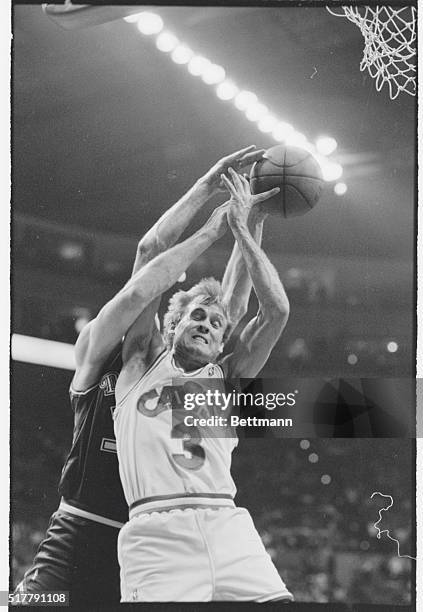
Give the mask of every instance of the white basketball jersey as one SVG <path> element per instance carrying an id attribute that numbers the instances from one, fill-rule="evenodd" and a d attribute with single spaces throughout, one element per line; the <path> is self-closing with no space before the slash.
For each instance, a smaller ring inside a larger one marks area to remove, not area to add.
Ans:
<path id="1" fill-rule="evenodd" d="M 232 451 L 237 444 L 235 430 L 222 429 L 222 437 L 216 437 L 217 428 L 213 428 L 213 435 L 205 435 L 205 429 L 188 428 L 188 436 L 176 438 L 171 435 L 175 422 L 172 418 L 172 406 L 167 394 L 168 388 L 175 384 L 183 384 L 184 379 L 218 379 L 224 381 L 222 368 L 215 364 L 208 364 L 194 372 L 186 373 L 174 363 L 173 352 L 165 351 L 156 360 L 143 376 L 118 402 L 114 412 L 115 430 L 121 480 L 128 506 L 141 499 L 157 496 L 181 494 L 220 494 L 234 496 L 236 489 L 230 473 Z M 215 409 L 214 414 L 223 414 L 220 407 Z"/>

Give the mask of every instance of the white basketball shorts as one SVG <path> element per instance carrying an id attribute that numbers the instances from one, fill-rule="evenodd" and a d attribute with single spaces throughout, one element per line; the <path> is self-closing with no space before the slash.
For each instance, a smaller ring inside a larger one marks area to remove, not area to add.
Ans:
<path id="1" fill-rule="evenodd" d="M 174 509 L 169 511 L 141 513 L 133 517 L 120 531 L 118 542 L 118 554 L 121 571 L 121 602 L 142 601 L 157 602 L 204 602 L 213 600 L 232 601 L 253 601 L 262 602 L 278 599 L 293 600 L 292 596 L 281 579 L 256 530 L 250 515 L 245 508 L 228 507 L 214 508 L 196 508 Z"/>

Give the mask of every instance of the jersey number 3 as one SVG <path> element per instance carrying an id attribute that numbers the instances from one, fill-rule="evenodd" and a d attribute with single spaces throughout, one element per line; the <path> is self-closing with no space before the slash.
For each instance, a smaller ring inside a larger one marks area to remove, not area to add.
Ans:
<path id="1" fill-rule="evenodd" d="M 186 469 L 197 470 L 201 468 L 205 461 L 206 454 L 204 449 L 201 445 L 201 434 L 196 426 L 189 427 L 182 422 L 172 428 L 171 438 L 181 438 L 183 453 L 173 453 L 172 457 L 178 465 Z M 165 410 L 172 409 L 172 387 L 164 386 L 159 397 L 156 389 L 152 389 L 144 394 L 138 399 L 137 408 L 144 416 L 151 417 L 155 417 Z M 153 401 L 157 399 L 155 406 Z"/>

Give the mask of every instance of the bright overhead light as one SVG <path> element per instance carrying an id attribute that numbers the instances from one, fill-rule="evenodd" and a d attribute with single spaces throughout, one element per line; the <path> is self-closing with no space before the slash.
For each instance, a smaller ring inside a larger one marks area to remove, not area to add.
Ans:
<path id="1" fill-rule="evenodd" d="M 149 35 L 158 34 L 163 28 L 163 20 L 158 14 L 154 13 L 147 12 L 143 12 L 138 15 L 137 26 L 139 30 L 142 34 Z"/>
<path id="2" fill-rule="evenodd" d="M 325 181 L 329 182 L 337 180 L 341 177 L 343 173 L 343 169 L 341 165 L 337 163 L 333 162 L 321 162 L 321 166 L 323 177 Z"/>
<path id="3" fill-rule="evenodd" d="M 307 139 L 305 135 L 299 132 L 295 131 L 294 131 L 286 138 L 286 142 L 288 145 L 302 147 L 302 146 L 307 144 Z"/>
<path id="4" fill-rule="evenodd" d="M 194 76 L 200 76 L 205 73 L 205 72 L 211 65 L 210 61 L 204 57 L 200 56 L 195 56 L 188 62 L 188 71 Z"/>
<path id="5" fill-rule="evenodd" d="M 330 137 L 320 137 L 316 142 L 316 147 L 318 152 L 323 155 L 329 155 L 335 151 L 337 147 L 337 142 L 334 138 Z"/>
<path id="6" fill-rule="evenodd" d="M 181 42 L 172 32 L 165 30 L 163 21 L 158 13 L 147 11 L 143 11 L 123 18 L 126 22 L 135 23 L 142 34 L 149 35 L 157 35 L 155 42 L 157 49 L 163 52 L 171 54 L 171 59 L 177 64 L 186 64 L 188 71 L 191 75 L 201 77 L 204 83 L 216 86 L 216 96 L 223 101 L 233 100 L 235 107 L 244 113 L 248 121 L 257 122 L 259 130 L 264 133 L 271 133 L 276 142 L 283 142 L 288 145 L 300 147 L 312 153 L 318 160 L 322 168 L 323 176 L 326 181 L 337 181 L 343 173 L 342 165 L 330 162 L 325 158 L 337 149 L 337 141 L 331 136 L 322 136 L 317 139 L 315 144 L 310 143 L 304 134 L 296 131 L 293 126 L 271 115 L 268 108 L 259 101 L 258 97 L 254 92 L 247 90 L 240 90 L 226 75 L 225 69 L 221 66 L 200 55 L 196 55 L 188 46 Z M 338 183 L 334 188 L 336 195 L 343 195 L 347 189 L 345 183 Z"/>
<path id="7" fill-rule="evenodd" d="M 356 365 L 358 362 L 358 358 L 356 354 L 352 353 L 348 355 L 347 360 L 348 364 L 352 365 Z"/>
<path id="8" fill-rule="evenodd" d="M 156 46 L 160 51 L 165 52 L 169 52 L 173 51 L 178 44 L 178 40 L 175 35 L 168 31 L 164 31 L 158 35 L 156 42 Z"/>
<path id="9" fill-rule="evenodd" d="M 216 91 L 218 98 L 225 101 L 230 100 L 236 96 L 238 89 L 234 84 L 234 83 L 228 80 L 225 80 L 217 86 Z"/>
<path id="10" fill-rule="evenodd" d="M 226 75 L 225 71 L 223 67 L 216 64 L 210 64 L 203 73 L 201 77 L 203 81 L 207 84 L 211 85 L 220 83 L 220 82 L 224 81 Z"/>
<path id="11" fill-rule="evenodd" d="M 193 51 L 184 45 L 180 44 L 175 47 L 171 54 L 171 58 L 175 63 L 180 64 L 187 64 L 193 56 Z"/>
<path id="12" fill-rule="evenodd" d="M 263 104 L 259 102 L 251 105 L 246 109 L 245 114 L 248 120 L 255 122 L 259 120 L 268 114 L 268 108 Z"/>
<path id="13" fill-rule="evenodd" d="M 259 120 L 258 125 L 258 129 L 263 132 L 266 133 L 272 132 L 272 131 L 275 127 L 277 123 L 277 119 L 271 115 L 265 115 Z"/>
<path id="14" fill-rule="evenodd" d="M 340 196 L 344 195 L 347 191 L 347 189 L 348 189 L 346 184 L 342 182 L 337 182 L 334 187 L 334 191 L 336 195 Z"/>
<path id="15" fill-rule="evenodd" d="M 399 347 L 398 348 L 398 344 L 394 341 L 391 341 L 387 343 L 387 348 L 388 352 L 393 353 L 397 352 Z"/>
<path id="16" fill-rule="evenodd" d="M 306 141 L 301 143 L 300 148 L 311 153 L 314 157 L 315 153 L 315 145 L 306 140 Z"/>
<path id="17" fill-rule="evenodd" d="M 294 130 L 293 126 L 285 122 L 279 122 L 275 127 L 272 133 L 273 136 L 276 140 L 281 142 L 286 140 L 295 130 Z"/>
<path id="18" fill-rule="evenodd" d="M 258 98 L 253 92 L 245 90 L 241 90 L 235 98 L 234 103 L 237 109 L 241 111 L 245 111 L 248 107 L 258 102 Z"/>
<path id="19" fill-rule="evenodd" d="M 136 13 L 123 18 L 124 20 L 125 21 L 129 23 L 136 23 L 139 19 L 142 14 L 141 11 L 140 13 Z"/>

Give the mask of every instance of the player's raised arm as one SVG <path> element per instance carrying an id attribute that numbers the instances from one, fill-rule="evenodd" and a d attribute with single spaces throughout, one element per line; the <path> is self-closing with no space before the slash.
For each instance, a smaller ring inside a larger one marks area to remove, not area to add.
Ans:
<path id="1" fill-rule="evenodd" d="M 248 229 L 247 221 L 250 208 L 256 203 L 263 201 L 278 192 L 277 188 L 264 193 L 252 196 L 248 182 L 245 178 L 239 176 L 230 168 L 231 181 L 225 176 L 221 177 L 231 194 L 228 212 L 228 222 L 240 249 L 250 276 L 259 304 L 259 310 L 256 316 L 247 324 L 238 341 L 233 352 L 224 359 L 222 363 L 228 376 L 233 377 L 253 377 L 257 375 L 264 365 L 286 324 L 289 313 L 289 302 L 278 274 L 276 270 L 262 249 L 257 245 Z"/>
<path id="2" fill-rule="evenodd" d="M 227 230 L 227 203 L 216 209 L 204 226 L 188 239 L 156 257 L 135 274 L 114 298 L 107 303 L 92 322 L 84 343 L 77 344 L 76 351 L 77 371 L 80 379 L 84 379 L 85 370 L 93 371 L 96 363 L 101 363 L 105 355 L 109 354 L 118 343 L 140 314 L 147 308 L 152 301 L 172 286 L 191 263 L 219 238 Z M 148 346 L 150 340 L 145 333 L 143 340 Z M 154 323 L 150 320 L 150 331 L 152 331 Z"/>
<path id="3" fill-rule="evenodd" d="M 221 173 L 226 171 L 230 165 L 242 169 L 253 163 L 262 157 L 264 151 L 251 145 L 222 158 L 211 167 L 176 204 L 166 211 L 148 232 L 143 237 L 138 244 L 132 275 L 133 277 L 144 266 L 158 255 L 174 245 L 195 215 L 214 194 L 222 189 Z M 82 331 L 77 340 L 76 347 L 76 360 L 77 366 L 74 381 L 75 388 L 84 389 L 95 381 L 102 363 L 108 356 L 110 342 L 101 343 L 97 345 L 97 337 L 96 330 L 103 325 L 99 323 L 96 316 Z M 139 341 L 141 336 L 145 337 L 145 342 L 155 336 L 156 344 L 160 344 L 160 334 L 154 323 L 154 319 L 160 302 L 160 294 L 142 312 L 123 333 L 127 333 L 129 337 L 123 348 L 123 357 L 124 363 L 130 356 L 131 336 Z M 127 293 L 126 286 L 119 294 L 119 299 L 123 302 Z M 116 344 L 121 341 L 123 334 L 116 340 Z M 95 350 L 92 342 L 96 343 Z"/>
<path id="4" fill-rule="evenodd" d="M 231 166 L 241 170 L 263 157 L 264 149 L 256 149 L 255 145 L 251 145 L 222 158 L 211 167 L 188 191 L 181 199 L 168 209 L 138 243 L 137 253 L 133 270 L 133 274 L 149 261 L 175 244 L 194 217 L 211 197 L 221 191 L 227 192 L 221 181 L 221 174 L 226 172 Z"/>
<path id="5" fill-rule="evenodd" d="M 232 325 L 232 330 L 236 327 L 247 312 L 252 286 L 252 281 L 237 241 L 235 241 L 232 252 L 224 273 L 222 281 L 222 291 Z M 253 206 L 250 211 L 248 219 L 248 228 L 255 242 L 260 246 L 262 241 L 263 226 L 266 214 L 259 206 Z"/>
<path id="6" fill-rule="evenodd" d="M 165 212 L 155 224 L 138 243 L 137 253 L 133 271 L 133 275 L 155 257 L 175 244 L 194 217 L 210 198 L 222 190 L 226 193 L 226 189 L 221 180 L 221 174 L 226 171 L 231 164 L 242 170 L 263 157 L 264 149 L 257 150 L 255 145 L 251 145 L 222 158 L 209 169 L 178 202 Z M 161 296 L 158 296 L 142 313 L 127 332 L 122 353 L 123 363 L 127 363 L 135 352 L 144 354 L 148 351 L 154 359 L 154 354 L 162 351 L 163 345 L 159 331 L 152 323 L 159 307 Z M 150 348 L 146 343 L 151 338 Z M 236 288 L 240 285 L 237 281 Z"/>

